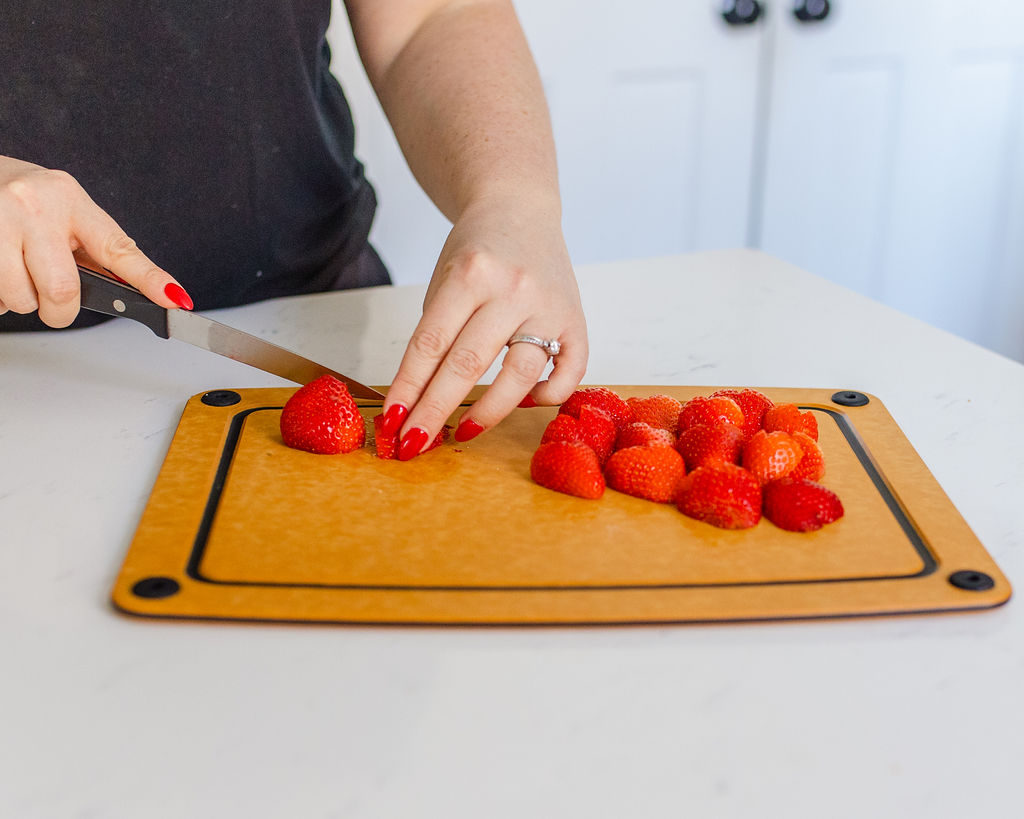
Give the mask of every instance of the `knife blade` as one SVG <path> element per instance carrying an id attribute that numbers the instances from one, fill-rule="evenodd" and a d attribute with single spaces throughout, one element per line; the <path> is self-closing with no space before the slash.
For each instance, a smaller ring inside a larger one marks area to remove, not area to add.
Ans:
<path id="1" fill-rule="evenodd" d="M 78 264 L 81 283 L 81 306 L 86 309 L 117 317 L 132 319 L 146 326 L 160 338 L 173 338 L 304 385 L 323 375 L 331 375 L 345 383 L 354 398 L 384 400 L 384 395 L 368 386 L 304 357 L 252 335 L 194 313 L 178 309 L 170 310 L 160 307 L 130 285 L 121 283 Z"/>

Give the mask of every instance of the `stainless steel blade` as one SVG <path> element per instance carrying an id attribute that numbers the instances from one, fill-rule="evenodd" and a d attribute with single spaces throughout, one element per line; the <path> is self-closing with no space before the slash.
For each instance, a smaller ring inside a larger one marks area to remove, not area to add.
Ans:
<path id="1" fill-rule="evenodd" d="M 362 399 L 383 400 L 385 396 L 370 387 L 294 353 L 249 334 L 191 312 L 180 310 L 167 310 L 169 336 L 201 348 L 227 357 L 300 384 L 305 384 L 325 374 L 332 375 L 345 383 L 353 397 Z"/>

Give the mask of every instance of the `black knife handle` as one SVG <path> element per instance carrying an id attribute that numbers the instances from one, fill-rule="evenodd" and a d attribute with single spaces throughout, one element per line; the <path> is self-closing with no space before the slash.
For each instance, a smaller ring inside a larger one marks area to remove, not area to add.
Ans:
<path id="1" fill-rule="evenodd" d="M 168 311 L 151 301 L 140 292 L 134 289 L 78 265 L 81 282 L 81 307 L 111 316 L 128 318 L 143 324 L 161 338 L 169 338 L 168 319 Z"/>

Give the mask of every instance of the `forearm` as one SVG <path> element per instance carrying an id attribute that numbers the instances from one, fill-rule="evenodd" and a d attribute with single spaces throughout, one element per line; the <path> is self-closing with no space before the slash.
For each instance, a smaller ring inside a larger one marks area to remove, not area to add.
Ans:
<path id="1" fill-rule="evenodd" d="M 454 222 L 469 204 L 496 197 L 525 197 L 558 221 L 560 213 L 556 164 L 549 117 L 537 71 L 511 3 L 494 1 L 421 3 L 383 2 L 348 3 L 354 31 L 366 69 L 414 175 L 441 211 Z"/>

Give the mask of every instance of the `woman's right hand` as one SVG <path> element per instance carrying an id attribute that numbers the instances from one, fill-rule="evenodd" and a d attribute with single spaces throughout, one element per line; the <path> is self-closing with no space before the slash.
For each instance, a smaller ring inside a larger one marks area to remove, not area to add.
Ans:
<path id="1" fill-rule="evenodd" d="M 50 327 L 67 327 L 80 310 L 80 280 L 73 253 L 81 250 L 110 272 L 138 289 L 151 300 L 167 308 L 180 307 L 191 309 L 191 300 L 177 281 L 148 258 L 107 213 L 97 206 L 77 181 L 67 172 L 49 169 L 8 157 L 0 157 L 0 314 L 10 311 L 24 315 L 38 310 L 39 318 Z"/>

